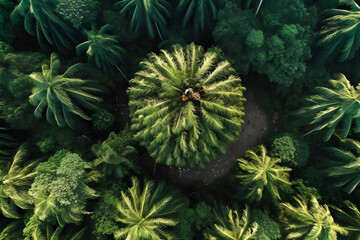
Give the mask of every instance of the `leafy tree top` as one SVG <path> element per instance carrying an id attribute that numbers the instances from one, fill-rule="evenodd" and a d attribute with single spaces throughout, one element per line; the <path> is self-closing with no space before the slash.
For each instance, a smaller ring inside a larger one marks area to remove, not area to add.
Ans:
<path id="1" fill-rule="evenodd" d="M 327 142 L 337 129 L 340 137 L 345 138 L 349 134 L 351 127 L 353 131 L 357 133 L 360 132 L 360 100 L 359 87 L 355 88 L 351 85 L 348 79 L 343 74 L 339 73 L 334 76 L 334 79 L 329 80 L 330 87 L 315 87 L 316 95 L 309 96 L 307 99 L 310 104 L 309 106 L 302 109 L 298 114 L 305 118 L 310 117 L 307 121 L 313 128 L 307 134 L 324 129 L 324 135 L 323 140 Z M 355 126 L 351 123 L 355 122 Z"/>
<path id="2" fill-rule="evenodd" d="M 320 205 L 317 200 L 313 195 L 308 197 L 295 197 L 295 201 L 297 202 L 297 206 L 292 205 L 289 203 L 281 203 L 281 214 L 280 218 L 283 223 L 285 227 L 287 234 L 285 239 L 300 239 L 333 240 L 337 240 L 337 232 L 343 235 L 347 235 L 347 231 L 342 227 L 335 223 L 327 205 Z"/>
<path id="3" fill-rule="evenodd" d="M 136 73 L 134 79 L 130 80 L 130 87 L 127 92 L 130 99 L 129 103 L 132 120 L 132 130 L 136 131 L 135 138 L 141 145 L 145 146 L 156 161 L 167 165 L 186 166 L 202 166 L 215 158 L 218 153 L 224 153 L 228 145 L 238 137 L 241 128 L 243 113 L 243 93 L 245 89 L 241 84 L 241 78 L 234 76 L 234 70 L 227 61 L 220 61 L 215 52 L 204 52 L 203 47 L 192 44 L 185 47 L 175 45 L 171 51 L 161 50 L 160 55 L 150 54 L 148 58 L 141 62 L 142 70 Z"/>

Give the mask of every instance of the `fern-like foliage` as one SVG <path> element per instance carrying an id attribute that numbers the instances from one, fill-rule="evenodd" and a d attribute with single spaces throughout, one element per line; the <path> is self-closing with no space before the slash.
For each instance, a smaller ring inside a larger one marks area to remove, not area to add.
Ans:
<path id="1" fill-rule="evenodd" d="M 115 239 L 166 239 L 174 239 L 173 235 L 167 231 L 178 223 L 174 218 L 178 215 L 182 205 L 180 201 L 166 191 L 166 186 L 163 182 L 156 184 L 152 181 L 145 181 L 144 185 L 141 189 L 139 182 L 136 178 L 132 178 L 132 186 L 127 192 L 121 191 L 122 197 L 117 204 L 117 214 L 116 221 L 121 222 L 121 228 L 114 233 Z"/>
<path id="2" fill-rule="evenodd" d="M 316 95 L 311 96 L 307 99 L 310 105 L 299 111 L 299 116 L 310 116 L 310 119 L 306 121 L 312 126 L 312 130 L 306 133 L 306 135 L 316 131 L 323 130 L 324 134 L 323 140 L 327 142 L 334 133 L 336 128 L 341 138 L 347 137 L 351 128 L 356 133 L 360 132 L 360 99 L 359 88 L 354 88 L 343 74 L 337 74 L 334 79 L 328 80 L 331 86 L 330 88 L 324 87 L 315 87 Z M 351 124 L 355 122 L 355 127 Z"/>
<path id="3" fill-rule="evenodd" d="M 131 19 L 131 29 L 138 35 L 142 30 L 146 29 L 149 37 L 153 39 L 157 33 L 162 40 L 162 34 L 167 30 L 166 23 L 166 18 L 171 16 L 169 10 L 171 6 L 167 0 L 122 0 L 113 5 L 117 8 L 121 9 L 120 14 L 124 15 L 128 14 Z"/>
<path id="4" fill-rule="evenodd" d="M 80 107 L 84 107 L 88 109 L 95 110 L 96 108 L 95 104 L 101 101 L 101 98 L 95 96 L 90 93 L 99 93 L 98 89 L 89 86 L 91 81 L 72 77 L 82 69 L 80 64 L 76 64 L 68 68 L 64 74 L 59 74 L 61 64 L 57 55 L 53 52 L 50 59 L 50 65 L 42 64 L 42 73 L 37 72 L 29 75 L 35 85 L 30 96 L 30 103 L 36 107 L 34 114 L 35 116 L 40 118 L 44 110 L 46 109 L 46 119 L 50 122 L 55 122 L 60 126 L 68 125 L 72 128 L 77 128 L 73 118 L 73 114 L 87 120 L 92 120 Z"/>
<path id="5" fill-rule="evenodd" d="M 184 13 L 183 18 L 183 27 L 190 23 L 194 26 L 195 32 L 200 33 L 204 32 L 206 26 L 207 27 L 212 26 L 213 21 L 216 19 L 217 15 L 218 9 L 224 6 L 225 2 L 224 0 L 201 0 L 197 1 L 189 0 L 180 0 L 177 8 L 180 13 Z"/>
<path id="6" fill-rule="evenodd" d="M 0 232 L 0 240 L 16 240 L 23 239 L 22 229 L 23 227 L 23 221 L 21 220 L 12 220 L 11 222 L 7 224 L 2 222 L 1 224 L 2 226 Z"/>
<path id="7" fill-rule="evenodd" d="M 290 168 L 282 167 L 278 165 L 282 160 L 278 158 L 272 158 L 267 155 L 266 149 L 264 145 L 261 145 L 251 150 L 246 151 L 244 158 L 237 159 L 241 173 L 237 176 L 240 180 L 242 185 L 247 189 L 248 193 L 243 197 L 251 202 L 260 201 L 264 195 L 271 197 L 274 202 L 280 199 L 279 188 L 292 184 L 289 181 L 289 173 L 291 170 Z"/>
<path id="8" fill-rule="evenodd" d="M 160 56 L 153 53 L 146 60 L 141 62 L 142 70 L 136 73 L 134 79 L 130 80 L 130 87 L 127 92 L 130 99 L 129 103 L 132 120 L 132 129 L 135 133 L 135 139 L 145 146 L 156 161 L 167 165 L 186 166 L 203 166 L 215 158 L 220 153 L 224 153 L 228 145 L 237 138 L 241 130 L 242 118 L 244 114 L 242 105 L 244 101 L 243 94 L 244 88 L 239 77 L 234 76 L 234 70 L 227 61 L 219 61 L 215 52 L 204 52 L 203 47 L 192 44 L 182 48 L 176 44 L 171 52 L 161 50 Z M 193 92 L 193 96 L 186 96 L 184 92 L 189 93 L 189 88 Z"/>
<path id="9" fill-rule="evenodd" d="M 314 196 L 304 197 L 298 196 L 300 197 L 295 197 L 295 202 L 296 200 L 298 206 L 294 206 L 289 203 L 281 203 L 281 214 L 280 218 L 284 225 L 287 234 L 285 239 L 296 239 L 337 240 L 337 234 L 347 235 L 347 231 L 342 227 L 335 223 L 327 205 L 320 205 L 316 198 Z"/>
<path id="10" fill-rule="evenodd" d="M 205 233 L 205 238 L 211 240 L 215 240 L 219 239 L 224 240 L 247 240 L 254 239 L 258 227 L 257 223 L 250 223 L 250 210 L 247 205 L 245 211 L 244 209 L 241 217 L 239 210 L 233 210 L 228 208 L 224 208 L 219 212 L 215 212 L 216 223 L 214 224 L 214 228 L 210 230 L 210 233 Z"/>
<path id="11" fill-rule="evenodd" d="M 118 66 L 116 65 L 123 60 L 124 49 L 119 46 L 115 36 L 107 34 L 107 32 L 111 30 L 111 25 L 105 25 L 98 31 L 93 28 L 92 31 L 85 31 L 88 40 L 80 44 L 76 47 L 77 54 L 79 55 L 85 51 L 89 61 L 94 64 L 100 69 L 109 74 L 113 68 Z"/>
<path id="12" fill-rule="evenodd" d="M 323 58 L 325 59 L 334 54 L 338 54 L 341 56 L 337 59 L 341 62 L 348 60 L 353 58 L 360 46 L 360 8 L 358 4 L 353 0 L 341 0 L 339 1 L 342 5 L 346 5 L 349 9 L 333 9 L 326 11 L 329 16 L 325 21 L 325 24 L 322 28 L 320 32 L 322 38 L 319 40 L 318 45 L 324 47 L 323 52 Z"/>
<path id="13" fill-rule="evenodd" d="M 18 22 L 24 18 L 24 26 L 26 31 L 31 35 L 36 36 L 40 46 L 46 48 L 49 44 L 56 47 L 60 51 L 73 48 L 77 40 L 78 35 L 74 28 L 67 25 L 55 12 L 55 1 L 33 0 L 21 0 L 19 4 L 15 8 L 11 15 L 12 22 Z"/>
<path id="14" fill-rule="evenodd" d="M 31 235 L 25 237 L 25 240 L 76 240 L 80 240 L 84 239 L 85 234 L 87 230 L 87 228 L 83 228 L 79 230 L 67 229 L 63 227 L 59 226 L 58 226 L 54 229 L 51 225 L 41 226 L 45 224 L 42 224 L 35 228 Z"/>
<path id="15" fill-rule="evenodd" d="M 342 188 L 345 192 L 349 194 L 353 192 L 360 182 L 360 142 L 352 139 L 339 139 L 343 144 L 343 148 L 338 148 L 332 147 L 326 148 L 327 154 L 331 160 L 330 162 L 335 166 L 330 167 L 327 171 L 327 175 L 334 178 L 335 186 Z"/>
<path id="16" fill-rule="evenodd" d="M 348 226 L 344 227 L 350 234 L 348 235 L 353 236 L 353 239 L 359 240 L 360 238 L 360 212 L 357 206 L 353 203 L 347 200 L 344 203 L 347 208 L 346 209 L 346 210 L 341 209 L 335 206 L 331 206 L 331 208 L 335 210 L 336 212 L 334 216 L 337 217 L 346 223 L 347 225 Z"/>
<path id="17" fill-rule="evenodd" d="M 18 218 L 22 217 L 16 212 L 16 205 L 22 209 L 28 209 L 32 208 L 32 204 L 31 197 L 28 193 L 28 190 L 36 174 L 34 170 L 38 162 L 34 161 L 26 165 L 24 163 L 26 152 L 25 145 L 22 145 L 14 156 L 12 161 L 0 170 L 0 209 L 3 215 L 8 218 Z"/>

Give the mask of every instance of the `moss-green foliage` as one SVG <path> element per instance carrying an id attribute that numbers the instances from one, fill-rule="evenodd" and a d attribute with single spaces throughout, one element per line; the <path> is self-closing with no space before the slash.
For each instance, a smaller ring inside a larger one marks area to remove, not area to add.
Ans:
<path id="1" fill-rule="evenodd" d="M 295 206 L 289 203 L 281 203 L 281 214 L 280 218 L 284 225 L 284 229 L 286 234 L 286 239 L 307 239 L 330 240 L 337 240 L 337 234 L 346 235 L 347 231 L 342 227 L 335 223 L 327 205 L 320 205 L 316 198 L 313 196 L 301 196 L 294 198 L 297 203 Z"/>
<path id="2" fill-rule="evenodd" d="M 54 138 L 50 137 L 43 139 L 42 140 L 37 142 L 36 144 L 39 148 L 39 149 L 42 153 L 46 153 L 51 151 L 55 149 L 55 143 Z"/>
<path id="3" fill-rule="evenodd" d="M 93 128 L 97 130 L 106 130 L 113 126 L 115 119 L 115 117 L 110 113 L 105 110 L 100 110 L 102 111 L 98 111 L 92 116 L 92 120 Z"/>
<path id="4" fill-rule="evenodd" d="M 142 70 L 136 73 L 134 79 L 130 80 L 130 87 L 127 92 L 130 99 L 129 103 L 132 120 L 132 130 L 136 131 L 135 138 L 142 145 L 147 148 L 151 155 L 156 161 L 167 165 L 186 166 L 202 166 L 215 158 L 220 153 L 224 153 L 228 145 L 237 138 L 241 128 L 243 113 L 243 88 L 239 77 L 234 76 L 234 70 L 227 61 L 219 61 L 215 52 L 204 52 L 203 47 L 192 44 L 186 47 L 174 46 L 171 52 L 162 50 L 160 55 L 153 54 L 149 55 L 148 59 L 142 62 Z M 198 94 L 198 99 L 184 96 L 185 92 L 189 88 L 193 89 L 194 94 Z"/>
<path id="5" fill-rule="evenodd" d="M 56 12 L 64 19 L 72 23 L 72 24 L 76 29 L 80 29 L 84 25 L 94 22 L 96 17 L 98 13 L 100 2 L 97 0 L 58 0 L 56 7 Z"/>
<path id="6" fill-rule="evenodd" d="M 8 43 L 12 42 L 14 35 L 13 29 L 11 25 L 10 14 L 14 7 L 17 2 L 14 0 L 0 0 L 0 41 L 3 41 Z"/>
<path id="7" fill-rule="evenodd" d="M 309 148 L 306 143 L 298 139 L 292 134 L 285 133 L 276 137 L 272 142 L 270 152 L 269 151 L 270 156 L 281 159 L 282 163 L 290 167 L 302 167 L 306 165 L 309 155 Z"/>
<path id="8" fill-rule="evenodd" d="M 280 228 L 279 224 L 270 217 L 258 209 L 252 209 L 250 212 L 250 221 L 253 222 L 257 223 L 258 228 L 257 229 L 254 239 L 259 240 L 276 240 L 281 238 L 280 229 Z"/>
<path id="9" fill-rule="evenodd" d="M 256 17 L 254 12 L 249 10 L 242 10 L 233 3 L 229 1 L 224 9 L 219 11 L 218 18 L 218 22 L 213 33 L 215 40 L 224 51 L 230 57 L 237 63 L 235 67 L 239 70 L 241 74 L 247 74 L 250 66 L 259 73 L 267 75 L 270 81 L 278 84 L 280 90 L 284 90 L 294 82 L 299 80 L 303 77 L 306 70 L 306 66 L 305 61 L 311 58 L 311 51 L 310 46 L 312 38 L 311 23 L 310 14 L 302 1 L 298 0 L 289 2 L 282 0 L 281 1 L 271 2 L 264 1 L 264 5 L 259 13 Z"/>

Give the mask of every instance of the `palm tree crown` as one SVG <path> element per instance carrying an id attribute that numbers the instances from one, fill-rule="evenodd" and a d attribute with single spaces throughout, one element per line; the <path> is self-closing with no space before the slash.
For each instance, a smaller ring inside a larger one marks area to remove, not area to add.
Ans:
<path id="1" fill-rule="evenodd" d="M 307 198 L 303 197 L 295 197 L 295 200 L 298 204 L 297 208 L 289 203 L 281 203 L 281 214 L 280 218 L 285 226 L 285 230 L 287 233 L 286 239 L 306 239 L 329 240 L 337 240 L 337 233 L 343 234 L 347 234 L 347 231 L 342 227 L 335 223 L 327 205 L 320 205 L 317 200 L 313 195 Z"/>
<path id="2" fill-rule="evenodd" d="M 333 134 L 335 129 L 338 127 L 340 137 L 344 139 L 348 135 L 353 122 L 360 123 L 360 99 L 359 88 L 354 88 L 343 74 L 337 74 L 334 79 L 329 81 L 331 88 L 323 87 L 317 87 L 316 92 L 317 94 L 307 98 L 311 105 L 302 109 L 299 114 L 305 116 L 311 116 L 309 123 L 314 128 L 305 135 L 312 133 L 312 132 L 326 129 L 323 137 L 324 141 L 328 141 Z M 352 128 L 355 133 L 360 132 L 360 124 L 357 124 Z"/>
<path id="3" fill-rule="evenodd" d="M 155 37 L 155 32 L 157 32 L 162 39 L 162 34 L 166 29 L 166 17 L 170 17 L 170 11 L 169 13 L 170 3 L 166 0 L 122 0 L 117 3 L 114 6 L 121 9 L 120 14 L 127 14 L 131 15 L 131 29 L 138 34 L 144 27 L 151 39 Z"/>
<path id="4" fill-rule="evenodd" d="M 100 30 L 97 31 L 93 28 L 92 31 L 85 31 L 88 41 L 82 43 L 77 46 L 76 49 L 78 55 L 85 51 L 89 61 L 95 64 L 98 68 L 102 70 L 106 73 L 110 73 L 113 67 L 117 67 L 117 65 L 123 58 L 124 53 L 124 49 L 118 46 L 118 42 L 114 36 L 106 34 L 112 27 L 108 24 L 103 26 Z"/>
<path id="5" fill-rule="evenodd" d="M 211 52 L 204 53 L 202 47 L 191 44 L 186 47 L 174 46 L 172 53 L 161 49 L 161 55 L 151 54 L 146 61 L 141 62 L 142 70 L 136 73 L 134 79 L 130 80 L 130 87 L 127 91 L 130 99 L 129 103 L 132 119 L 132 129 L 136 132 L 135 139 L 145 146 L 156 161 L 167 165 L 186 166 L 202 166 L 216 157 L 219 152 L 224 153 L 228 144 L 236 139 L 241 130 L 242 118 L 244 114 L 242 105 L 244 101 L 243 94 L 244 89 L 241 85 L 241 79 L 233 75 L 234 70 L 227 61 L 218 62 L 217 53 Z"/>
<path id="6" fill-rule="evenodd" d="M 36 107 L 34 114 L 36 117 L 40 117 L 46 107 L 46 117 L 49 122 L 55 121 L 60 126 L 68 125 L 72 128 L 76 128 L 72 115 L 74 114 L 88 120 L 92 119 L 78 106 L 81 106 L 92 110 L 96 109 L 95 103 L 101 102 L 101 98 L 92 95 L 91 92 L 99 92 L 99 90 L 88 86 L 88 84 L 92 81 L 73 78 L 74 74 L 81 69 L 81 65 L 76 64 L 68 68 L 64 74 L 58 75 L 61 65 L 60 61 L 56 54 L 52 53 L 50 60 L 50 66 L 46 65 L 42 65 L 42 73 L 38 73 L 40 72 L 29 74 L 35 86 L 30 97 L 30 103 Z"/>
<path id="7" fill-rule="evenodd" d="M 122 197 L 117 204 L 117 216 L 116 220 L 120 222 L 122 227 L 114 233 L 115 239 L 166 239 L 173 239 L 173 236 L 164 229 L 165 228 L 176 226 L 177 222 L 172 218 L 178 215 L 181 207 L 182 206 L 178 199 L 169 194 L 166 193 L 165 184 L 162 182 L 156 185 L 151 181 L 145 181 L 142 191 L 136 178 L 132 178 L 132 187 L 126 192 L 122 191 L 121 193 Z"/>
<path id="8" fill-rule="evenodd" d="M 245 158 L 241 158 L 237 160 L 242 173 L 238 175 L 242 183 L 247 189 L 248 193 L 245 198 L 251 202 L 261 200 L 265 191 L 274 201 L 281 198 L 278 189 L 278 188 L 283 186 L 290 185 L 289 178 L 289 173 L 291 170 L 290 168 L 282 167 L 277 164 L 281 162 L 281 159 L 277 158 L 272 158 L 268 156 L 266 149 L 264 145 L 260 145 L 252 150 L 248 150 L 245 154 Z"/>

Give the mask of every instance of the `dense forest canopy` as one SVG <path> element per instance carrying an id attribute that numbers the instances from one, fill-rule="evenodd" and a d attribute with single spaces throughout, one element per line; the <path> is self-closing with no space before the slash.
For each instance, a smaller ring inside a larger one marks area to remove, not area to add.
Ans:
<path id="1" fill-rule="evenodd" d="M 360 75 L 357 69 L 360 63 L 360 0 L 36 0 L 0 0 L 0 240 L 82 240 L 124 239 L 129 240 L 191 239 L 226 240 L 360 240 Z"/>

